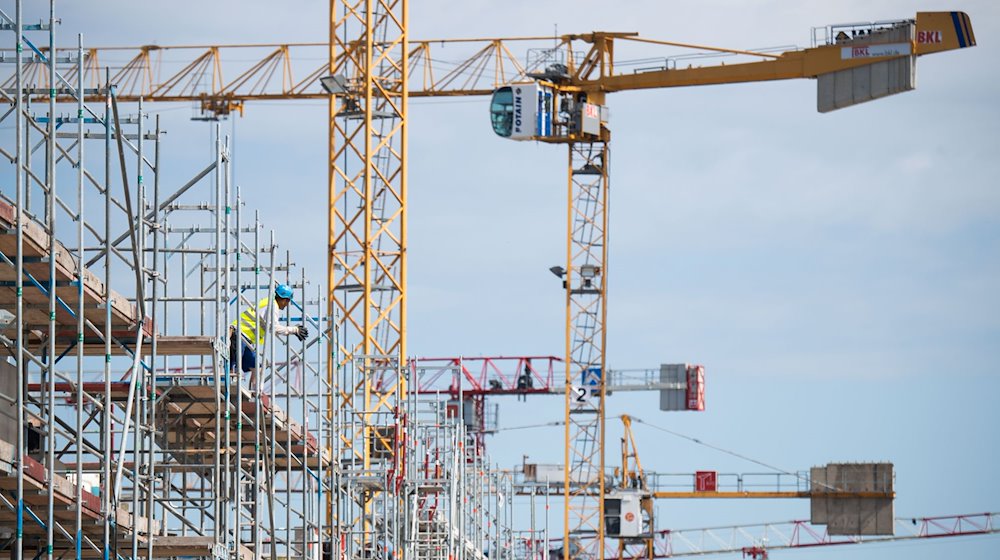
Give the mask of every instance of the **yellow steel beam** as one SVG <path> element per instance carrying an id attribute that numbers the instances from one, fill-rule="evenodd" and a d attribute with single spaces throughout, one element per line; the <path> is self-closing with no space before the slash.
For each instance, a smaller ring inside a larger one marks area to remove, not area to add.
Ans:
<path id="1" fill-rule="evenodd" d="M 568 147 L 568 192 L 565 271 L 563 276 L 565 296 L 565 344 L 567 375 L 565 390 L 565 466 L 563 491 L 564 501 L 564 560 L 570 560 L 569 538 L 574 531 L 597 535 L 599 560 L 604 558 L 603 496 L 604 492 L 605 411 L 606 279 L 609 176 L 609 147 L 606 141 L 570 143 Z M 582 481 L 596 481 L 592 484 L 574 484 Z M 584 392 L 583 396 L 576 392 L 577 386 Z"/>
<path id="2" fill-rule="evenodd" d="M 798 491 L 764 491 L 700 492 L 695 491 L 679 492 L 664 492 L 652 492 L 653 497 L 659 499 L 771 499 L 794 498 L 841 498 L 845 499 L 852 498 L 895 498 L 895 492 L 820 492 Z"/>
<path id="3" fill-rule="evenodd" d="M 834 44 L 776 54 L 649 39 L 630 33 L 597 32 L 556 37 L 535 37 L 433 39 L 408 42 L 407 56 L 415 62 L 406 69 L 410 97 L 487 95 L 500 85 L 526 79 L 527 73 L 542 69 L 525 67 L 513 53 L 514 47 L 540 46 L 565 53 L 572 75 L 562 86 L 569 89 L 602 92 L 805 78 L 879 62 L 896 56 L 853 58 L 842 57 L 842 45 Z M 334 56 L 352 60 L 332 60 L 315 66 L 301 61 L 315 58 L 329 46 L 325 43 L 254 44 L 103 47 L 89 49 L 84 78 L 90 84 L 102 83 L 103 66 L 113 67 L 121 102 L 143 98 L 147 101 L 195 101 L 211 108 L 237 108 L 247 101 L 286 99 L 321 99 L 327 96 L 318 87 L 319 78 L 338 68 L 357 67 L 365 45 L 351 39 Z M 637 72 L 617 72 L 614 44 L 623 41 L 656 47 L 670 47 L 700 52 L 714 52 L 764 59 L 760 61 Z M 915 19 L 915 40 L 910 44 L 909 53 L 918 56 L 976 45 L 970 19 L 964 12 L 919 12 Z M 398 67 L 401 50 L 388 49 L 377 59 Z M 432 48 L 435 53 L 465 49 L 454 61 L 431 57 Z M 25 74 L 34 77 L 33 68 L 45 66 L 40 62 L 25 64 Z M 581 42 L 589 45 L 585 55 L 577 60 Z M 9 87 L 13 76 L 0 81 L 2 87 Z M 45 76 L 39 74 L 36 81 L 45 88 Z M 205 101 L 213 99 L 228 100 L 224 103 Z"/>
<path id="4" fill-rule="evenodd" d="M 329 58 L 321 70 L 312 69 L 306 78 L 296 77 L 292 65 L 293 56 L 287 45 L 272 50 L 266 62 L 258 62 L 231 83 L 228 96 L 240 91 L 256 96 L 267 96 L 273 74 L 280 73 L 283 98 L 322 97 L 329 99 L 329 131 L 328 312 L 338 328 L 327 376 L 338 390 L 330 412 L 351 420 L 338 435 L 344 452 L 339 459 L 346 475 L 369 475 L 374 470 L 400 472 L 402 458 L 384 443 L 397 433 L 399 408 L 406 395 L 406 378 L 398 373 L 405 357 L 406 211 L 406 145 L 409 55 L 406 28 L 407 0 L 331 0 Z M 337 517 L 350 536 L 345 543 L 351 556 L 374 550 L 378 539 L 372 504 L 381 491 L 339 498 L 336 514 L 332 495 L 327 503 L 330 519 Z M 335 94 L 302 93 L 324 75 L 344 75 L 349 89 Z"/>

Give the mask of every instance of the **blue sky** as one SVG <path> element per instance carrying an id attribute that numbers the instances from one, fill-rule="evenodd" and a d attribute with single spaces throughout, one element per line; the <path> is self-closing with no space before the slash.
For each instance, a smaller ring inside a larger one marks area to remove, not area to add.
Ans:
<path id="1" fill-rule="evenodd" d="M 830 2 L 808 1 L 483 2 L 410 1 L 412 38 L 503 37 L 592 31 L 638 31 L 643 37 L 735 48 L 809 44 L 811 26 L 906 18 L 918 11 L 962 9 L 972 17 L 979 47 L 920 58 L 916 91 L 821 116 L 815 110 L 815 82 L 805 81 L 620 93 L 610 96 L 613 135 L 607 356 L 612 368 L 654 367 L 663 362 L 702 363 L 708 371 L 708 410 L 703 413 L 659 413 L 654 395 L 613 395 L 610 415 L 625 413 L 792 471 L 833 461 L 893 461 L 897 472 L 897 516 L 927 516 L 1000 510 L 1000 481 L 993 474 L 998 462 L 1000 323 L 1000 141 L 1000 82 L 995 71 L 1000 7 L 988 0 L 953 3 L 883 0 Z M 563 295 L 547 268 L 564 258 L 565 154 L 563 147 L 500 140 L 489 130 L 486 99 L 414 100 L 410 108 L 409 350 L 416 355 L 561 354 Z M 320 284 L 325 276 L 326 166 L 325 102 L 250 105 L 245 117 L 223 125 L 235 138 L 236 179 L 279 238 Z M 313 1 L 271 2 L 245 1 L 142 3 L 119 1 L 59 6 L 64 38 L 83 31 L 88 45 L 325 41 L 327 4 Z M 761 472 L 761 467 L 638 426 L 639 448 L 646 468 L 664 472 Z M 808 503 L 774 504 L 660 503 L 660 527 L 699 527 L 808 517 Z M 774 553 L 772 558 L 997 558 L 1000 537 Z M 525 453 L 538 462 L 561 462 L 561 430 L 504 432 L 489 441 L 492 456 L 504 467 L 519 463 Z M 163 115 L 168 133 L 163 156 L 182 162 L 204 159 L 211 145 L 207 125 L 188 121 L 189 106 L 151 106 Z M 538 397 L 524 403 L 502 400 L 500 425 L 519 426 L 527 416 L 544 421 L 562 418 L 561 399 Z M 618 424 L 609 419 L 609 457 L 616 455 Z"/>

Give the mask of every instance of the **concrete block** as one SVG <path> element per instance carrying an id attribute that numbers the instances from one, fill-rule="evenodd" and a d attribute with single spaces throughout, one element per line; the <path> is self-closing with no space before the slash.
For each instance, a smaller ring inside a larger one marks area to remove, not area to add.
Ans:
<path id="1" fill-rule="evenodd" d="M 686 364 L 661 364 L 660 369 L 660 381 L 664 383 L 681 384 L 685 389 L 664 389 L 660 390 L 660 410 L 667 411 L 680 411 L 687 410 L 687 392 L 686 388 L 687 380 L 687 368 Z"/>
<path id="2" fill-rule="evenodd" d="M 828 534 L 833 535 L 893 535 L 893 497 L 845 497 L 837 493 L 876 493 L 891 494 L 893 490 L 892 463 L 835 463 L 810 469 L 812 499 L 810 504 L 811 524 L 826 525 Z"/>

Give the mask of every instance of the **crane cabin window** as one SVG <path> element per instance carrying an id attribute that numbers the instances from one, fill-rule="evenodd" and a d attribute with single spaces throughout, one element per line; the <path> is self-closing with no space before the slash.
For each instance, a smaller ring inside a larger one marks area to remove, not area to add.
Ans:
<path id="1" fill-rule="evenodd" d="M 513 95 L 512 88 L 508 86 L 499 88 L 495 90 L 492 96 L 490 108 L 491 123 L 495 133 L 502 137 L 510 137 L 512 133 L 514 112 L 513 107 Z"/>

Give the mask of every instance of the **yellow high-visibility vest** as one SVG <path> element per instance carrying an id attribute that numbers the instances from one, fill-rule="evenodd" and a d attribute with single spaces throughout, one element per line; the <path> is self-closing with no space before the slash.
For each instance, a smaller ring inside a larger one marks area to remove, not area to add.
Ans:
<path id="1" fill-rule="evenodd" d="M 239 318 L 232 322 L 231 326 L 236 327 L 238 322 L 241 333 L 247 340 L 252 342 L 256 345 L 263 343 L 265 338 L 265 327 L 268 322 L 268 318 L 263 317 L 257 319 L 258 315 L 253 307 L 248 307 L 245 311 L 240 314 Z M 270 302 L 270 297 L 265 297 L 259 301 L 256 307 L 257 310 L 266 309 Z"/>

